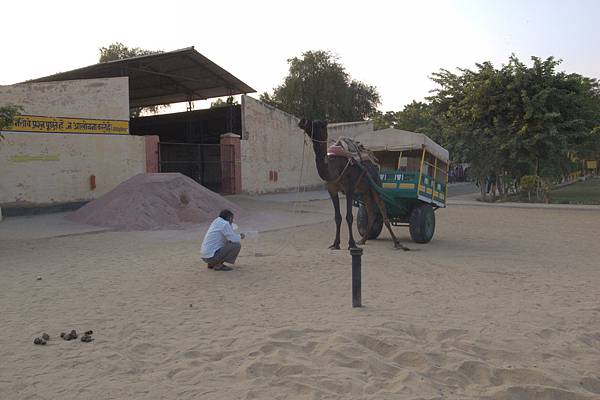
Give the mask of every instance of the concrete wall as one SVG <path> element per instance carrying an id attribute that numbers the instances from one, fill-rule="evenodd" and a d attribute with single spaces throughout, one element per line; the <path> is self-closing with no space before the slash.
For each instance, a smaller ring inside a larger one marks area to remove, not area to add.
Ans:
<path id="1" fill-rule="evenodd" d="M 146 171 L 146 139 L 142 137 L 122 135 L 76 134 L 17 132 L 3 132 L 4 139 L 0 143 L 0 206 L 30 206 L 56 204 L 91 200 L 113 189 L 116 185 L 138 173 Z M 49 117 L 65 117 L 91 119 L 129 120 L 128 78 L 111 78 L 45 83 L 31 83 L 0 87 L 0 104 L 12 103 L 23 106 L 22 114 Z M 90 175 L 95 175 L 96 187 L 93 191 L 90 183 Z"/>
<path id="2" fill-rule="evenodd" d="M 322 185 L 322 181 L 317 174 L 312 144 L 307 144 L 303 151 L 304 132 L 297 127 L 298 118 L 248 96 L 242 96 L 242 129 L 241 152 L 242 174 L 242 191 L 248 193 L 262 193 L 297 189 L 300 178 L 300 169 L 303 165 L 302 180 L 302 186 L 311 187 Z M 328 129 L 329 137 L 334 139 L 340 136 L 354 136 L 372 130 L 372 122 L 358 122 L 354 123 L 331 124 Z"/>
<path id="3" fill-rule="evenodd" d="M 31 206 L 92 200 L 109 191 L 123 181 L 138 173 L 146 172 L 146 153 L 145 138 L 140 136 L 118 135 L 97 135 L 25 133 L 5 133 L 4 138 L 0 144 L 0 206 Z M 96 190 L 90 188 L 90 175 L 96 175 Z"/>
<path id="4" fill-rule="evenodd" d="M 129 90 L 127 76 L 117 78 L 110 78 L 41 83 L 28 83 L 5 86 L 0 86 L 0 105 L 12 103 L 23 107 L 22 114 L 27 115 L 54 117 L 89 118 L 118 120 L 129 121 Z"/>
<path id="5" fill-rule="evenodd" d="M 357 122 L 334 123 L 328 124 L 328 132 L 329 138 L 336 139 L 341 136 L 350 137 L 354 137 L 363 133 L 368 132 L 373 132 L 373 121 L 359 121 Z"/>

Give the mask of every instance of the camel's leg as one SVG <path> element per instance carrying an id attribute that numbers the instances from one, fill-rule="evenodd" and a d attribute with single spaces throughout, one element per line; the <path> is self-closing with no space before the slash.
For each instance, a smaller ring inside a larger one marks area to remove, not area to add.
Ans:
<path id="1" fill-rule="evenodd" d="M 398 249 L 402 249 L 405 251 L 411 250 L 410 249 L 402 245 L 395 235 L 391 227 L 388 217 L 384 201 L 381 198 L 377 192 L 371 189 L 371 193 L 383 217 L 384 223 L 390 234 L 394 242 L 394 246 Z"/>
<path id="2" fill-rule="evenodd" d="M 370 191 L 368 191 L 362 195 L 365 197 L 363 199 L 365 208 L 367 211 L 368 218 L 368 222 L 367 229 L 361 240 L 357 243 L 360 245 L 364 245 L 367 242 L 369 233 L 371 231 L 374 221 L 375 217 L 374 206 L 374 202 Z"/>
<path id="3" fill-rule="evenodd" d="M 349 249 L 356 248 L 356 244 L 353 235 L 352 224 L 353 226 L 353 209 L 352 211 L 353 194 L 350 192 L 346 192 L 346 220 L 348 225 L 349 233 L 349 242 L 348 240 Z"/>
<path id="4" fill-rule="evenodd" d="M 336 236 L 333 244 L 328 249 L 335 249 L 340 250 L 340 233 L 342 218 L 340 210 L 340 204 L 338 192 L 329 191 L 329 194 L 332 201 L 335 213 L 336 232 Z"/>

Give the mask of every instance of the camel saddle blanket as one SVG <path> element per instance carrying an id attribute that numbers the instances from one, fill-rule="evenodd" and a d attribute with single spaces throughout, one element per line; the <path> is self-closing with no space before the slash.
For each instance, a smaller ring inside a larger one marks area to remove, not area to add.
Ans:
<path id="1" fill-rule="evenodd" d="M 340 137 L 333 145 L 328 148 L 327 153 L 328 156 L 344 157 L 350 160 L 352 163 L 357 162 L 362 163 L 366 161 L 369 161 L 378 166 L 378 161 L 372 152 L 366 148 L 359 142 L 353 139 L 345 137 Z"/>

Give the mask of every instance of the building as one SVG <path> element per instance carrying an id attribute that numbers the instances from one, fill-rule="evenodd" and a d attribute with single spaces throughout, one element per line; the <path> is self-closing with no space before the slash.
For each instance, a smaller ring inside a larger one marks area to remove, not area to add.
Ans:
<path id="1" fill-rule="evenodd" d="M 304 134 L 297 126 L 298 118 L 245 95 L 253 89 L 199 53 L 193 47 L 175 51 L 98 64 L 10 86 L 0 86 L 0 105 L 11 103 L 23 106 L 22 114 L 12 127 L 3 132 L 4 139 L 0 144 L 0 205 L 6 215 L 73 208 L 102 195 L 133 175 L 143 172 L 182 172 L 207 187 L 222 194 L 245 193 L 262 193 L 297 189 L 300 182 L 304 188 L 323 185 L 315 170 L 312 146 L 304 144 Z M 137 108 L 179 102 L 186 102 L 242 94 L 241 104 L 209 109 L 131 118 L 131 111 Z M 373 129 L 369 121 L 331 125 L 330 137 L 353 136 Z"/>

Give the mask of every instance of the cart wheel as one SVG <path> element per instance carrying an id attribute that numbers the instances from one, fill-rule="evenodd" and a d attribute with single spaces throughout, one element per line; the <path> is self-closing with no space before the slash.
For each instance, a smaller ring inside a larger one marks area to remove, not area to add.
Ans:
<path id="1" fill-rule="evenodd" d="M 412 240 L 417 243 L 428 243 L 433 237 L 435 229 L 435 214 L 431 205 L 427 204 L 420 204 L 412 210 L 409 219 L 409 229 Z"/>
<path id="2" fill-rule="evenodd" d="M 365 206 L 361 204 L 358 211 L 357 216 L 357 226 L 359 234 L 363 237 L 368 225 L 368 214 Z M 383 220 L 382 216 L 378 213 L 376 213 L 375 220 L 368 235 L 368 239 L 372 240 L 377 238 L 381 232 L 383 227 Z"/>

